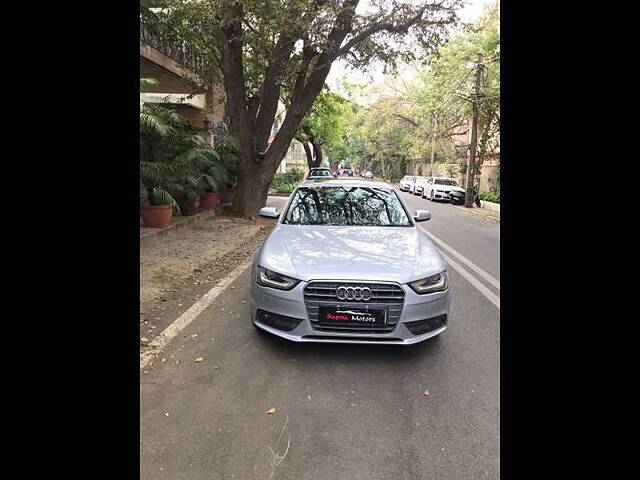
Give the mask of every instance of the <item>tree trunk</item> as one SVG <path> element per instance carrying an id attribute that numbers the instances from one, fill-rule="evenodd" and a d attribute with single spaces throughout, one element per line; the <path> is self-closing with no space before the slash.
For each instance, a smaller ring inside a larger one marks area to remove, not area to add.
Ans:
<path id="1" fill-rule="evenodd" d="M 270 183 L 300 124 L 320 92 L 329 73 L 332 63 L 337 58 L 342 41 L 352 29 L 357 0 L 346 0 L 328 37 L 328 46 L 320 53 L 311 48 L 303 47 L 301 66 L 292 89 L 286 115 L 282 124 L 272 143 L 267 147 L 268 134 L 274 119 L 280 88 L 277 79 L 289 58 L 294 44 L 295 37 L 283 36 L 276 45 L 261 90 L 260 107 L 256 110 L 247 103 L 242 53 L 243 49 L 242 22 L 244 13 L 242 3 L 234 0 L 224 0 L 221 34 L 222 65 L 225 88 L 227 113 L 230 120 L 230 133 L 240 144 L 237 173 L 238 186 L 234 197 L 233 212 L 245 218 L 253 218 L 257 216 L 261 207 L 265 205 Z"/>
<path id="2" fill-rule="evenodd" d="M 309 169 L 315 168 L 314 166 L 314 162 L 312 153 L 308 143 L 304 141 L 300 140 L 299 140 L 302 144 L 305 151 L 307 162 Z"/>
<path id="3" fill-rule="evenodd" d="M 314 168 L 320 167 L 323 159 L 323 155 L 322 150 L 320 144 L 315 141 L 315 139 L 311 139 L 311 143 L 313 147 L 315 155 L 314 164 Z"/>
<path id="4" fill-rule="evenodd" d="M 234 196 L 233 212 L 245 218 L 253 218 L 257 217 L 261 208 L 266 204 L 270 183 L 277 169 L 278 164 L 272 169 L 258 168 L 256 159 L 249 154 L 238 160 L 238 182 Z"/>

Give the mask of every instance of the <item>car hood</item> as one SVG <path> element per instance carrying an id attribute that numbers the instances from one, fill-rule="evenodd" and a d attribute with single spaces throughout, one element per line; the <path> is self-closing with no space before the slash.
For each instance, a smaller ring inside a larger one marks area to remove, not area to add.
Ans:
<path id="1" fill-rule="evenodd" d="M 464 192 L 463 188 L 458 186 L 438 185 L 434 185 L 433 188 L 435 190 L 454 191 Z"/>
<path id="2" fill-rule="evenodd" d="M 276 224 L 265 241 L 258 258 L 259 265 L 268 269 L 306 281 L 317 279 L 393 281 L 400 283 L 404 283 L 439 273 L 446 268 L 446 264 L 427 236 L 416 227 L 307 226 Z"/>

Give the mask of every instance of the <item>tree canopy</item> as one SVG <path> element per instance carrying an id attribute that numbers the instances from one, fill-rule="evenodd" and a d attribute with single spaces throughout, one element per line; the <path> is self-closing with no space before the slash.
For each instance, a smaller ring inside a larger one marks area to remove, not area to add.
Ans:
<path id="1" fill-rule="evenodd" d="M 357 68 L 366 68 L 374 62 L 382 62 L 394 67 L 400 62 L 413 61 L 433 53 L 448 38 L 448 27 L 458 22 L 457 12 L 463 0 L 437 0 L 416 4 L 407 0 L 371 0 L 369 9 L 358 9 L 359 0 L 169 0 L 166 9 L 157 12 L 176 42 L 183 41 L 192 49 L 212 59 L 208 81 L 222 81 L 225 88 L 227 116 L 231 133 L 241 144 L 238 163 L 238 194 L 233 202 L 236 212 L 244 216 L 253 216 L 265 201 L 270 181 L 299 127 L 320 93 L 334 60 L 342 59 Z M 285 98 L 288 109 L 281 127 L 272 143 L 268 142 L 280 97 Z"/>
<path id="2" fill-rule="evenodd" d="M 460 159 L 454 146 L 467 143 L 468 131 L 471 115 L 471 103 L 464 98 L 473 92 L 473 62 L 477 60 L 478 53 L 482 53 L 485 66 L 482 73 L 481 90 L 482 96 L 479 101 L 478 169 L 488 154 L 499 150 L 499 123 L 500 81 L 499 58 L 500 53 L 499 10 L 497 3 L 488 7 L 481 18 L 464 32 L 460 32 L 439 48 L 426 67 L 417 65 L 418 72 L 411 81 L 406 82 L 396 75 L 389 75 L 368 90 L 368 96 L 376 100 L 360 110 L 355 123 L 364 142 L 364 152 L 373 159 L 374 173 L 394 179 L 405 174 L 405 166 L 412 165 L 418 167 L 428 162 L 433 147 L 436 161 L 459 162 L 463 173 L 467 163 Z"/>

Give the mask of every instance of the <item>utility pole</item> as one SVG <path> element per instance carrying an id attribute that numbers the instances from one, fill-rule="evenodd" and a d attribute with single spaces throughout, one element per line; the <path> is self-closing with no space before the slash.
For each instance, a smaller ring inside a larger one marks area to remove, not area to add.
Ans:
<path id="1" fill-rule="evenodd" d="M 431 154 L 429 166 L 429 177 L 433 176 L 432 169 L 434 161 L 435 153 L 436 127 L 437 129 L 437 116 L 434 111 L 431 116 L 432 123 L 431 146 Z"/>
<path id="2" fill-rule="evenodd" d="M 475 63 L 475 81 L 474 94 L 472 97 L 472 123 L 469 156 L 466 178 L 465 208 L 472 208 L 474 197 L 474 187 L 475 163 L 477 144 L 478 105 L 480 94 L 481 73 L 484 66 L 482 63 L 482 54 L 478 53 L 478 59 Z"/>

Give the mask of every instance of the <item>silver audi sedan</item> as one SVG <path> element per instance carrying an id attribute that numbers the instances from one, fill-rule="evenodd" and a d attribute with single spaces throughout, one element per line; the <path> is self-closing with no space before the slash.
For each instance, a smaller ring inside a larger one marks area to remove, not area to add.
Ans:
<path id="1" fill-rule="evenodd" d="M 411 217 L 405 204 L 388 184 L 361 180 L 304 181 L 293 192 L 282 214 L 272 207 L 264 207 L 260 216 L 276 218 L 277 222 L 256 254 L 252 265 L 251 288 L 251 315 L 256 328 L 295 342 L 367 343 L 407 345 L 417 343 L 439 334 L 447 328 L 450 298 L 446 263 L 426 235 L 417 227 L 417 223 L 431 219 L 430 211 L 418 210 Z"/>

